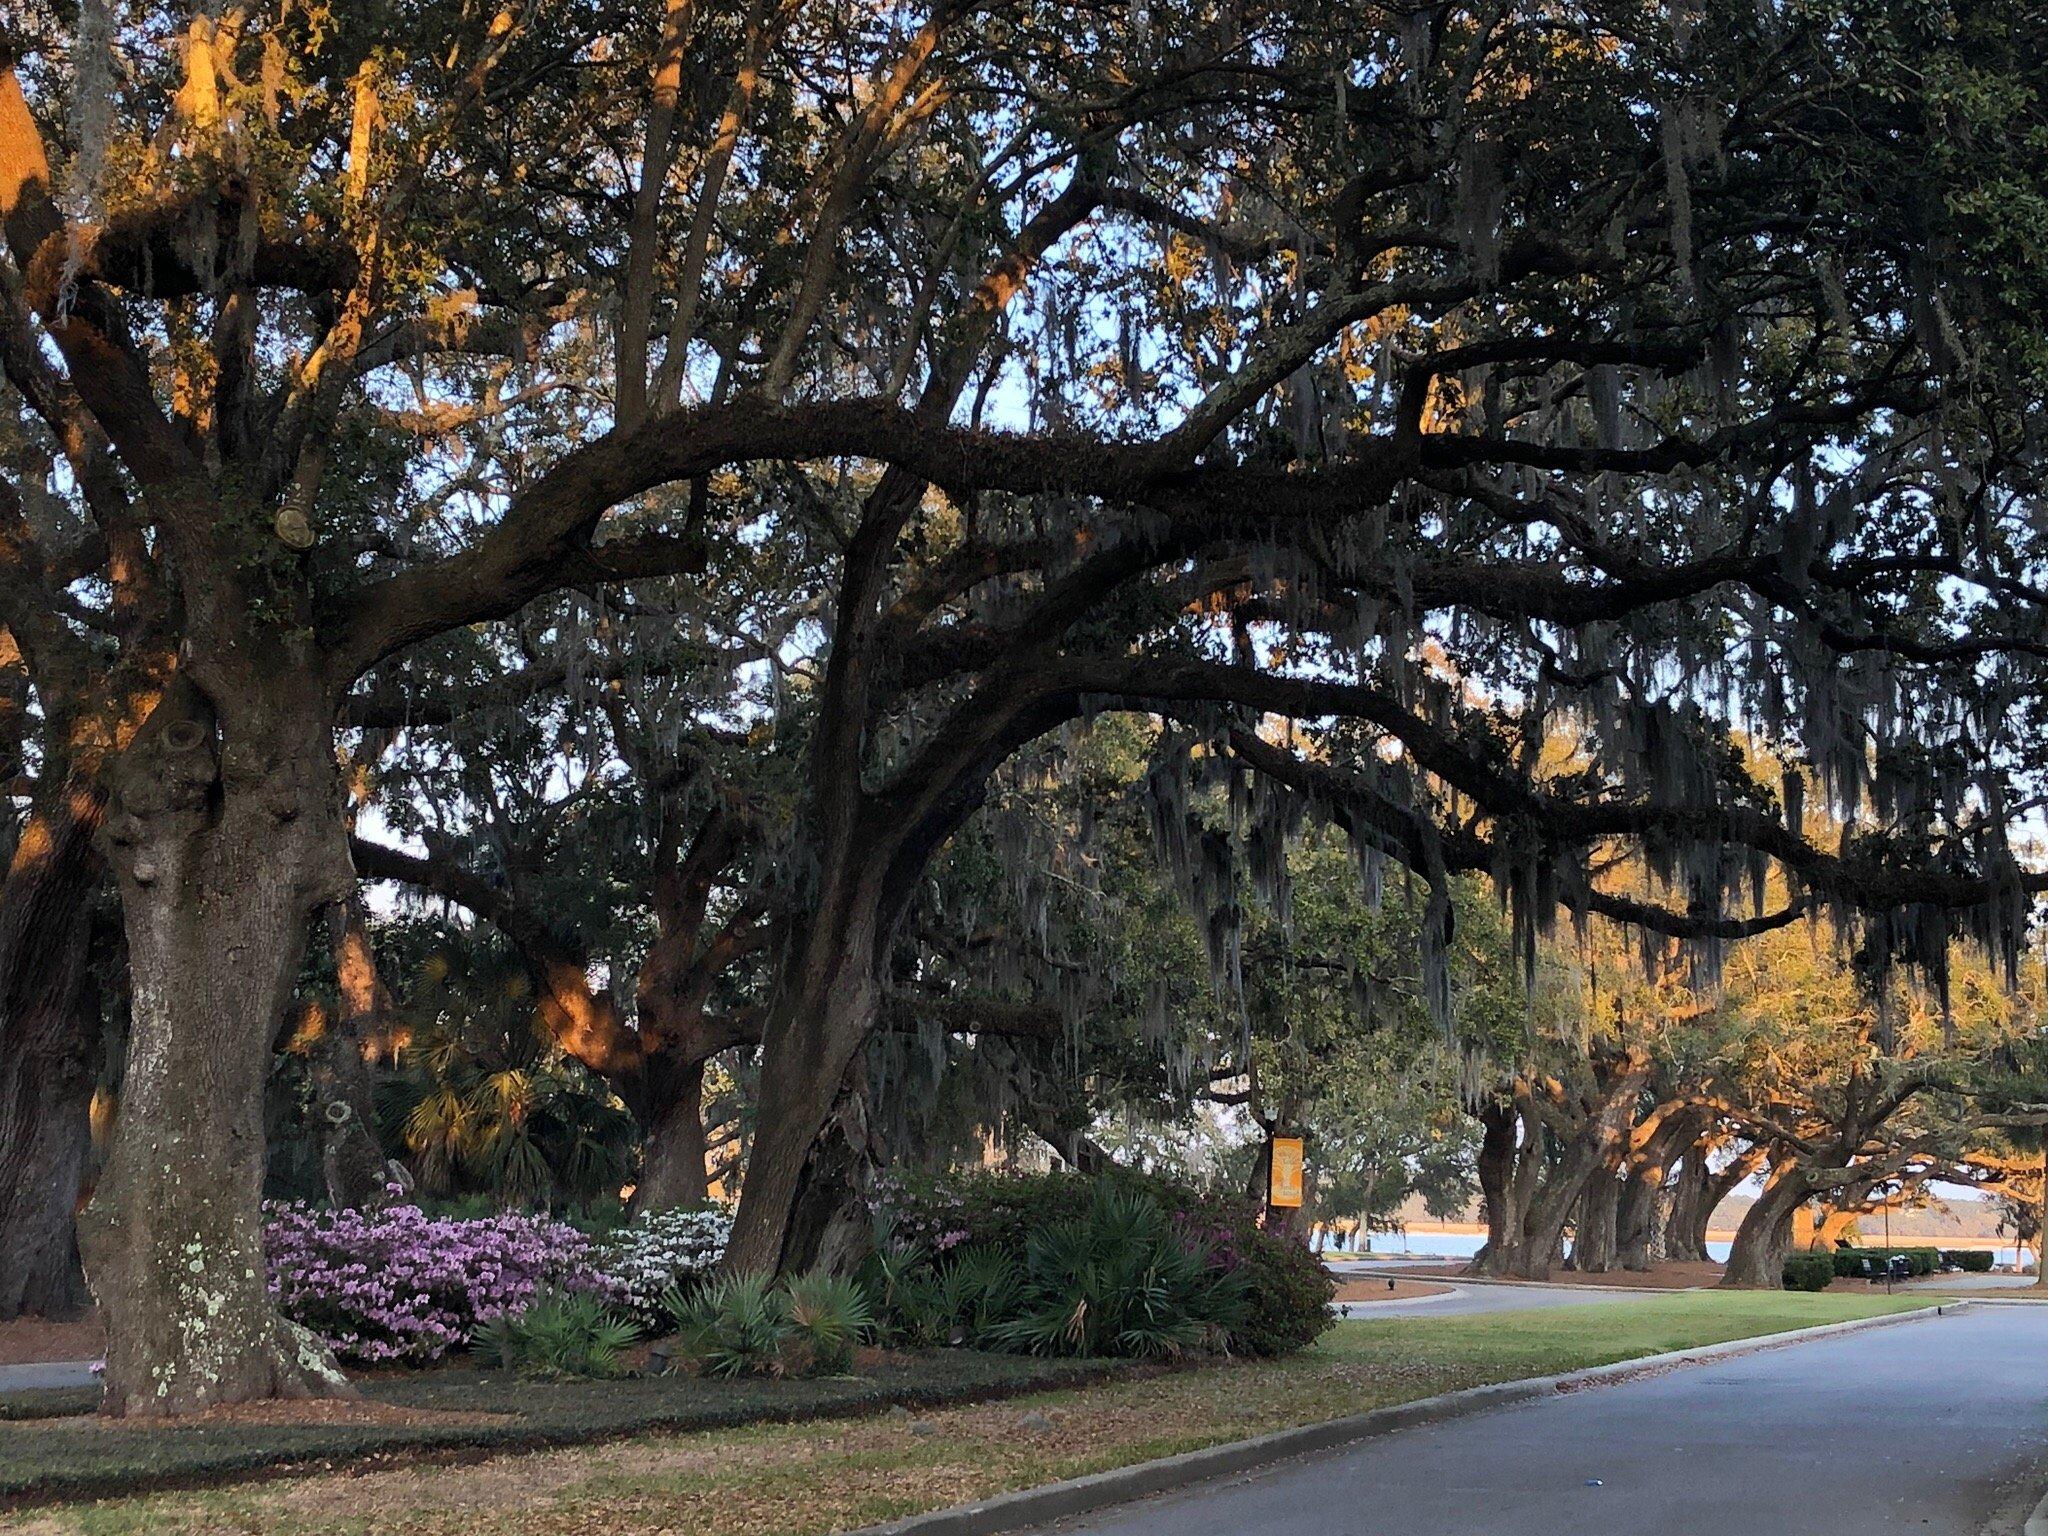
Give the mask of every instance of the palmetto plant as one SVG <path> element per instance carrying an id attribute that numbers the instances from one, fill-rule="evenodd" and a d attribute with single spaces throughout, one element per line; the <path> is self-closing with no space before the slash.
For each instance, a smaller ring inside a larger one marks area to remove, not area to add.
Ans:
<path id="1" fill-rule="evenodd" d="M 1206 1246 L 1180 1231 L 1149 1195 L 1104 1187 L 1085 1217 L 1047 1225 L 1028 1238 L 1017 1316 L 992 1330 L 992 1339 L 1007 1346 L 1040 1354 L 1154 1356 L 1219 1345 L 1245 1309 L 1243 1279 L 1211 1267 Z"/>
<path id="2" fill-rule="evenodd" d="M 877 1334 L 885 1344 L 942 1342 L 951 1319 L 928 1251 L 915 1244 L 879 1246 L 864 1272 L 869 1294 L 874 1298 Z"/>
<path id="3" fill-rule="evenodd" d="M 812 1371 L 824 1374 L 841 1374 L 851 1368 L 854 1346 L 873 1328 L 874 1314 L 864 1290 L 855 1279 L 818 1272 L 790 1278 L 785 1284 L 787 1317 L 794 1339 L 808 1349 Z"/>
<path id="4" fill-rule="evenodd" d="M 937 1280 L 937 1304 L 950 1325 L 949 1342 L 982 1346 L 1001 1343 L 1001 1330 L 1016 1319 L 1025 1296 L 1024 1276 L 1016 1259 L 999 1248 L 976 1245 L 957 1251 Z"/>
<path id="5" fill-rule="evenodd" d="M 522 1311 L 501 1317 L 480 1327 L 471 1340 L 476 1348 L 504 1368 L 530 1375 L 554 1377 L 610 1377 L 619 1374 L 623 1352 L 642 1336 L 638 1323 L 617 1316 L 595 1295 L 550 1290 L 540 1295 Z"/>
<path id="6" fill-rule="evenodd" d="M 639 1132 L 631 1116 L 603 1082 L 535 1038 L 530 1025 L 503 1032 L 444 1017 L 417 1029 L 400 1073 L 383 1086 L 381 1111 L 426 1190 L 441 1194 L 485 1193 L 504 1205 L 586 1204 L 616 1193 L 629 1168 Z"/>
<path id="7" fill-rule="evenodd" d="M 696 1360 L 704 1375 L 715 1377 L 780 1374 L 785 1366 L 786 1350 L 794 1334 L 789 1297 L 766 1272 L 723 1276 L 686 1292 L 672 1287 L 661 1301 L 675 1323 L 683 1352 Z"/>

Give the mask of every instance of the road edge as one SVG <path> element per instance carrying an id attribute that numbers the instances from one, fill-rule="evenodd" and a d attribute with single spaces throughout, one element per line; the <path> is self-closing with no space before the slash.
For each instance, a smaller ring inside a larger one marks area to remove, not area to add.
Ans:
<path id="1" fill-rule="evenodd" d="M 1567 1281 L 1529 1280 L 1491 1276 L 1472 1276 L 1463 1274 L 1419 1273 L 1401 1268 L 1349 1270 L 1346 1277 L 1386 1278 L 1390 1276 L 1462 1286 L 1549 1291 L 1567 1290 L 1578 1293 L 1630 1297 L 1648 1297 L 1690 1294 L 1715 1289 L 1713 1285 L 1673 1286 L 1641 1286 L 1594 1284 Z"/>
<path id="2" fill-rule="evenodd" d="M 1560 1374 L 1475 1387 L 1162 1458 L 857 1529 L 846 1536 L 996 1536 L 1043 1526 L 1128 1502 L 1262 1470 L 1286 1460 L 1336 1450 L 1395 1431 L 1438 1424 L 1579 1389 L 1615 1384 L 1638 1375 L 1964 1311 L 1973 1303 L 1964 1298 L 1901 1312 L 1808 1327 L 1631 1359 Z"/>
<path id="3" fill-rule="evenodd" d="M 2044 1493 L 2033 1507 L 2022 1528 L 2023 1536 L 2048 1536 L 2048 1493 Z"/>

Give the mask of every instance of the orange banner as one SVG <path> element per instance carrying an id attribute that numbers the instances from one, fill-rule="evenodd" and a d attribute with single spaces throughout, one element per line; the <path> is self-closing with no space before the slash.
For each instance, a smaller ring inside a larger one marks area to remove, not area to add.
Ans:
<path id="1" fill-rule="evenodd" d="M 1271 1140 L 1269 1202 L 1272 1207 L 1299 1208 L 1303 1203 L 1303 1140 L 1298 1137 L 1276 1137 Z"/>

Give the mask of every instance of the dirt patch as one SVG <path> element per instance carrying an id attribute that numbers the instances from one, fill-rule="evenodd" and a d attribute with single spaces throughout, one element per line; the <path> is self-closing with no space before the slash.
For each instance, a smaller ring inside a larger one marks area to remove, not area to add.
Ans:
<path id="1" fill-rule="evenodd" d="M 22 1318 L 0 1323 L 0 1365 L 14 1365 L 98 1360 L 103 1357 L 105 1346 L 104 1328 L 97 1315 L 88 1315 L 75 1321 L 55 1322 L 37 1318 Z"/>
<path id="2" fill-rule="evenodd" d="M 1453 1288 L 1448 1285 L 1397 1278 L 1391 1280 L 1353 1277 L 1340 1280 L 1334 1300 L 1344 1303 L 1365 1303 L 1409 1300 L 1448 1293 Z"/>
<path id="3" fill-rule="evenodd" d="M 1596 1274 L 1585 1274 L 1565 1269 L 1554 1270 L 1541 1284 L 1598 1288 L 1646 1289 L 1685 1289 L 1716 1286 L 1720 1283 L 1724 1267 L 1716 1261 L 1666 1262 L 1648 1271 L 1618 1271 Z M 1467 1278 L 1462 1264 L 1447 1263 L 1440 1265 L 1404 1267 L 1401 1275 L 1453 1278 Z"/>

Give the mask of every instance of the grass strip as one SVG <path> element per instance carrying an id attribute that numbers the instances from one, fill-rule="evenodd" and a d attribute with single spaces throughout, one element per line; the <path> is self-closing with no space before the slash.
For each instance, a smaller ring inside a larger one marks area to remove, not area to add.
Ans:
<path id="1" fill-rule="evenodd" d="M 915 1413 L 629 1438 L 462 1464 L 419 1464 L 45 1508 L 25 1517 L 29 1536 L 338 1532 L 364 1536 L 565 1536 L 599 1529 L 622 1536 L 811 1536 L 1470 1386 L 1528 1377 L 1929 1305 L 1934 1297 L 1704 1292 L 1598 1304 L 1438 1318 L 1413 1317 L 1342 1323 L 1312 1350 L 1284 1360 L 1227 1362 L 1168 1374 L 1115 1378 L 993 1402 L 965 1403 Z M 18 1430 L 0 1427 L 0 1468 L 8 1465 L 7 1445 Z M 524 1384 L 535 1401 L 554 1389 Z"/>

